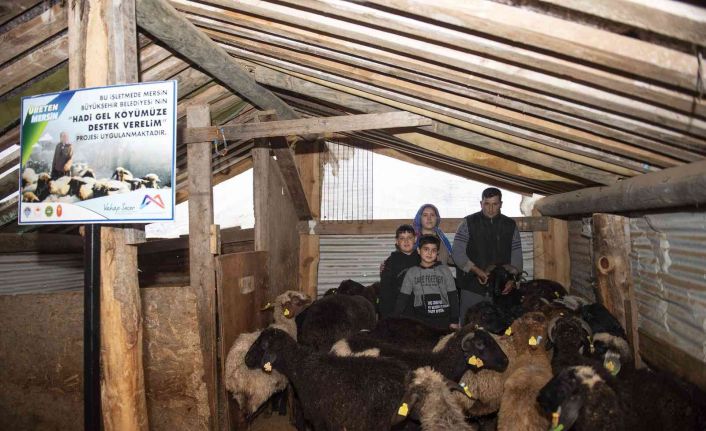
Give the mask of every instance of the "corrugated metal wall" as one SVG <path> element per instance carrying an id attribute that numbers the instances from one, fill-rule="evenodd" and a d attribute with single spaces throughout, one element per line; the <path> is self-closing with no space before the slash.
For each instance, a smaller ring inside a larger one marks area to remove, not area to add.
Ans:
<path id="1" fill-rule="evenodd" d="M 571 283 L 569 289 L 572 294 L 578 295 L 586 298 L 595 303 L 595 294 L 592 283 L 594 279 L 592 260 L 592 232 L 590 218 L 580 220 L 568 221 Z"/>
<path id="2" fill-rule="evenodd" d="M 42 293 L 78 289 L 82 289 L 84 284 L 83 254 L 52 254 L 20 253 L 0 254 L 0 294 L 13 294 Z"/>
<path id="3" fill-rule="evenodd" d="M 655 337 L 673 345 L 706 362 L 706 213 L 668 213 L 630 219 L 631 247 L 631 265 L 639 316 L 638 322 L 640 329 Z"/>
<path id="4" fill-rule="evenodd" d="M 318 291 L 319 297 L 328 289 L 337 287 L 344 279 L 352 279 L 366 285 L 379 281 L 379 266 L 389 255 L 394 249 L 394 233 L 387 235 L 326 235 L 320 237 L 320 258 L 318 274 Z M 524 270 L 528 272 L 528 278 L 533 277 L 533 237 L 532 232 L 521 232 Z M 454 234 L 447 234 L 449 240 L 453 241 Z"/>

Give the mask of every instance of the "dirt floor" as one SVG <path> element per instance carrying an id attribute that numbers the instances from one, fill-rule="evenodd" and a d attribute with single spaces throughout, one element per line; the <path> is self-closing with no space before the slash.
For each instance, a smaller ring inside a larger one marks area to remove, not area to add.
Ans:
<path id="1" fill-rule="evenodd" d="M 287 415 L 282 416 L 276 413 L 266 418 L 264 414 L 260 414 L 253 422 L 248 431 L 295 431 L 295 428 L 290 423 L 289 416 Z"/>

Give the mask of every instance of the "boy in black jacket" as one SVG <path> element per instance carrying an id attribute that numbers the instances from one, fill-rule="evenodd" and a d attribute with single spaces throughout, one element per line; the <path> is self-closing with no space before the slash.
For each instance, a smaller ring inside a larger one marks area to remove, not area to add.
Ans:
<path id="1" fill-rule="evenodd" d="M 439 239 L 432 235 L 423 235 L 419 240 L 420 264 L 407 270 L 392 315 L 405 315 L 442 329 L 458 329 L 459 307 L 459 300 L 453 276 L 449 268 L 436 260 L 440 243 Z"/>
<path id="2" fill-rule="evenodd" d="M 405 224 L 398 227 L 396 231 L 396 245 L 397 251 L 392 252 L 390 256 L 385 260 L 381 274 L 381 288 L 379 296 L 379 311 L 381 319 L 388 317 L 392 314 L 406 270 L 419 264 L 420 257 L 415 247 L 416 238 L 414 229 L 411 225 Z"/>

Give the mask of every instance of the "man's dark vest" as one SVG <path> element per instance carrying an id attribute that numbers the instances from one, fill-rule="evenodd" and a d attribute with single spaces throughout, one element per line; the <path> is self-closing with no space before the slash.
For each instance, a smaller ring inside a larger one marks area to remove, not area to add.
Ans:
<path id="1" fill-rule="evenodd" d="M 493 264 L 510 264 L 512 240 L 516 226 L 515 220 L 501 214 L 491 220 L 479 212 L 465 217 L 467 225 L 469 237 L 466 249 L 466 253 L 470 260 L 478 267 L 484 269 Z M 487 288 L 478 282 L 475 274 L 460 270 L 457 278 L 458 288 L 481 294 L 487 294 Z"/>

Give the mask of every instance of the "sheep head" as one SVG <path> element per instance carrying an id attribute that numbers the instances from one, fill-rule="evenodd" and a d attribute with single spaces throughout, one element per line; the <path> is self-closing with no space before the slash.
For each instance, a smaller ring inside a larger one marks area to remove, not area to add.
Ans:
<path id="1" fill-rule="evenodd" d="M 590 340 L 592 333 L 590 328 L 587 323 L 577 317 L 569 316 L 557 316 L 549 322 L 547 332 L 550 341 L 547 345 L 548 348 L 553 345 L 557 345 L 563 348 L 569 349 L 581 352 L 590 348 L 592 344 Z"/>
<path id="2" fill-rule="evenodd" d="M 483 302 L 479 303 L 468 309 L 464 318 L 464 324 L 468 325 L 469 324 L 480 327 L 490 332 L 498 335 L 503 333 L 511 323 L 511 318 L 497 306 L 489 302 Z"/>
<path id="3" fill-rule="evenodd" d="M 465 354 L 466 361 L 469 367 L 472 371 L 476 372 L 483 368 L 500 372 L 504 372 L 509 363 L 508 357 L 495 340 L 487 331 L 481 329 L 477 329 L 470 332 L 463 337 L 461 341 L 461 347 Z"/>
<path id="4" fill-rule="evenodd" d="M 306 294 L 296 291 L 289 290 L 275 298 L 274 305 L 276 316 L 275 320 L 277 321 L 277 315 L 280 315 L 288 319 L 291 319 L 295 317 L 311 304 L 311 298 Z"/>
<path id="5" fill-rule="evenodd" d="M 530 312 L 524 314 L 513 322 L 511 326 L 512 336 L 512 342 L 515 349 L 519 352 L 538 349 L 542 344 L 547 342 L 547 320 L 543 313 L 539 312 Z"/>
<path id="6" fill-rule="evenodd" d="M 404 380 L 406 389 L 399 406 L 392 418 L 391 427 L 396 425 L 409 417 L 415 420 L 419 420 L 421 415 L 425 412 L 433 410 L 446 410 L 450 408 L 456 408 L 460 411 L 468 405 L 474 399 L 472 393 L 461 385 L 446 378 L 441 374 L 430 367 L 422 367 L 409 372 Z"/>
<path id="7" fill-rule="evenodd" d="M 278 367 L 279 353 L 285 351 L 293 347 L 296 343 L 285 331 L 275 328 L 266 328 L 260 335 L 247 352 L 245 356 L 245 364 L 250 368 L 261 368 L 267 371 Z"/>

